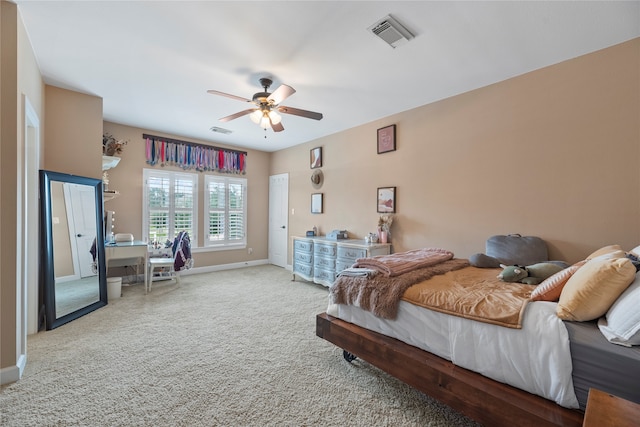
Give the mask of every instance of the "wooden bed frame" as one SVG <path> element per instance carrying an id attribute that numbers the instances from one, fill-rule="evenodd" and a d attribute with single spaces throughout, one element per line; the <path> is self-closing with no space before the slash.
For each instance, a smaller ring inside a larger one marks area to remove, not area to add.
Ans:
<path id="1" fill-rule="evenodd" d="M 331 316 L 325 313 L 316 316 L 316 335 L 345 350 L 345 359 L 349 360 L 347 353 L 360 358 L 482 424 L 488 426 L 531 427 L 552 426 L 582 426 L 584 414 L 580 411 L 564 408 L 551 401 L 505 384 L 490 379 L 482 375 L 454 365 L 448 361 L 418 348 Z"/>

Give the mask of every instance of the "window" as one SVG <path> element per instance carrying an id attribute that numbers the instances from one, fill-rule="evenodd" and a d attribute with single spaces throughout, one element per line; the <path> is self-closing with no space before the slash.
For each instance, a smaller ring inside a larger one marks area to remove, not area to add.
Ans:
<path id="1" fill-rule="evenodd" d="M 242 178 L 233 178 L 208 175 L 205 178 L 205 228 L 205 246 L 246 246 L 247 180 Z"/>
<path id="2" fill-rule="evenodd" d="M 143 235 L 147 237 L 148 241 L 163 244 L 168 240 L 172 242 L 180 231 L 188 231 L 192 246 L 197 246 L 197 187 L 198 175 L 192 173 L 160 171 L 144 169 L 143 178 L 144 203 L 143 208 Z"/>

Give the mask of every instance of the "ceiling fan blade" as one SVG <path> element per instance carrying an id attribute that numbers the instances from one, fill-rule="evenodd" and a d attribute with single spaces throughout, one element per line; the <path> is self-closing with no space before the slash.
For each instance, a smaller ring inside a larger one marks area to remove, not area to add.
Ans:
<path id="1" fill-rule="evenodd" d="M 281 106 L 277 108 L 278 112 L 295 115 L 316 120 L 321 120 L 323 117 L 322 113 L 314 112 L 285 106 Z"/>
<path id="2" fill-rule="evenodd" d="M 249 114 L 258 109 L 254 108 L 252 109 L 248 109 L 219 119 L 222 122 L 226 122 Z"/>
<path id="3" fill-rule="evenodd" d="M 238 96 L 218 91 L 214 90 L 208 90 L 207 93 L 211 94 L 218 95 L 234 99 L 246 102 L 253 102 L 252 100 Z"/>
<path id="4" fill-rule="evenodd" d="M 295 89 L 285 84 L 281 84 L 266 100 L 275 105 L 277 105 L 296 92 Z"/>
<path id="5" fill-rule="evenodd" d="M 270 123 L 272 128 L 274 132 L 280 132 L 284 130 L 284 128 L 280 121 L 279 123 L 275 124 L 270 119 Z"/>

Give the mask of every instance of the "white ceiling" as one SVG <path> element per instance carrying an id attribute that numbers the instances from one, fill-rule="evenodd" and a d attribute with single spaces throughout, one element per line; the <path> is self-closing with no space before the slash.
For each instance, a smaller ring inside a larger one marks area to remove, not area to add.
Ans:
<path id="1" fill-rule="evenodd" d="M 103 97 L 104 120 L 190 138 L 267 151 L 273 151 L 299 144 L 591 52 L 640 36 L 640 2 L 580 1 L 489 2 L 421 1 L 39 1 L 16 0 L 46 84 Z M 321 121 L 283 114 L 284 132 L 263 131 L 246 116 L 223 124 L 219 119 L 252 106 L 237 100 L 206 94 L 209 88 L 247 98 L 261 90 L 257 80 L 265 75 L 275 79 L 271 91 L 284 82 L 298 90 L 282 104 L 325 114 Z M 395 50 L 366 29 L 389 13 L 414 33 L 416 38 Z M 216 134 L 209 130 L 213 125 L 233 131 L 230 135 Z"/>

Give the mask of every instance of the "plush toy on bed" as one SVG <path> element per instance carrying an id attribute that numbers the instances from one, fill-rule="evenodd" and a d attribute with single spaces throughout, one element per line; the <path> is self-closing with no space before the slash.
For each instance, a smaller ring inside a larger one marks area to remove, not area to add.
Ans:
<path id="1" fill-rule="evenodd" d="M 549 277 L 563 269 L 563 267 L 553 263 L 544 262 L 526 266 L 508 266 L 501 264 L 503 271 L 496 277 L 503 281 L 508 282 L 517 282 L 525 284 L 536 285 L 540 283 Z"/>

